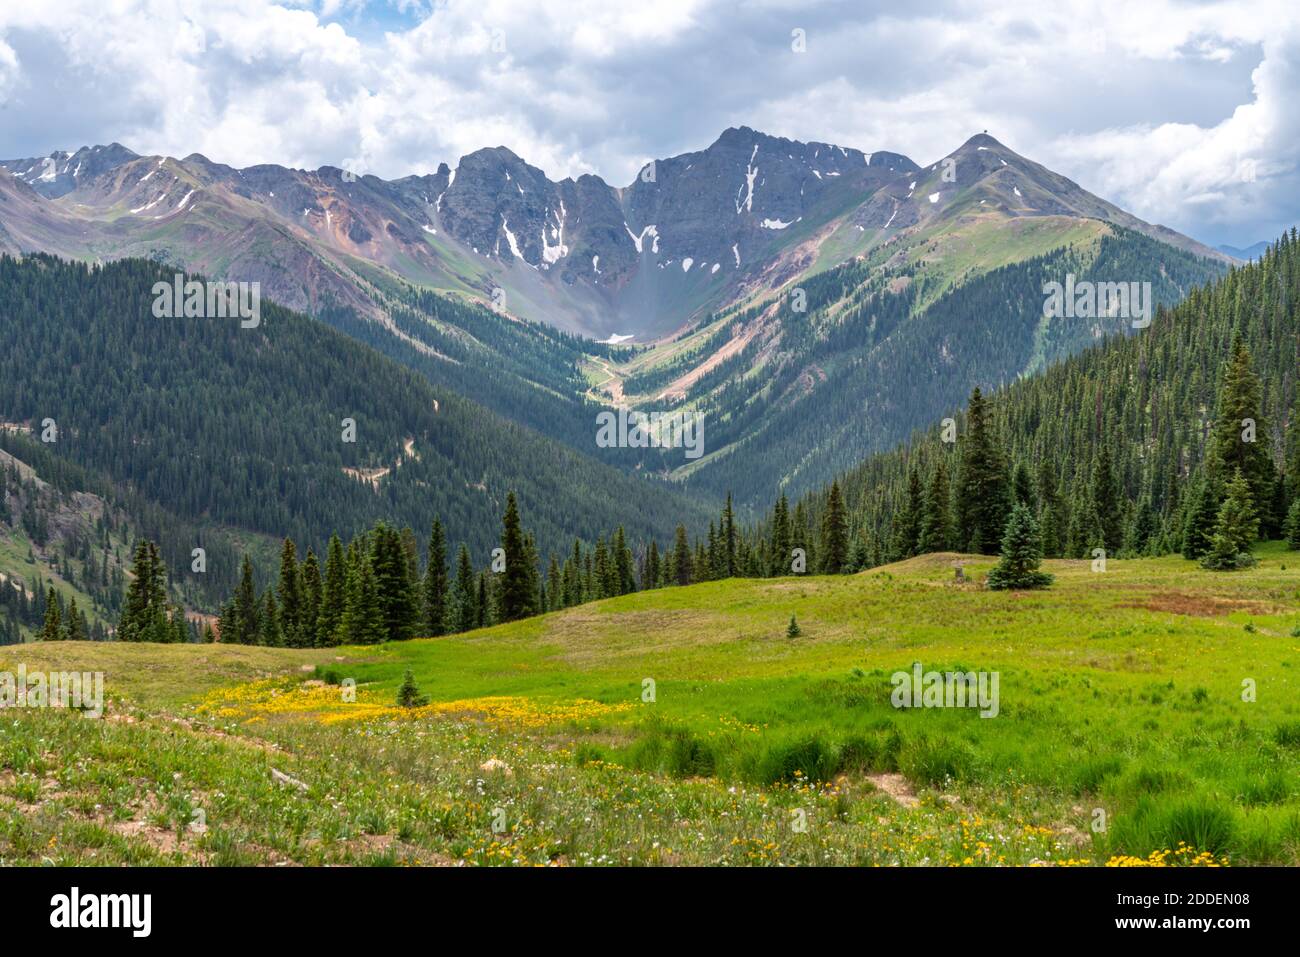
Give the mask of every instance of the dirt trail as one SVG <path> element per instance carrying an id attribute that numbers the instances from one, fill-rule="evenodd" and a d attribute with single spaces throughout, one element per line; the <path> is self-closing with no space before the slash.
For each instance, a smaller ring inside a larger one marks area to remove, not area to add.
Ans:
<path id="1" fill-rule="evenodd" d="M 595 357 L 591 357 L 600 366 L 607 376 L 605 380 L 595 384 L 587 389 L 586 396 L 594 401 L 604 401 L 601 397 L 593 394 L 596 390 L 608 388 L 608 395 L 615 405 L 621 405 L 624 401 L 624 394 L 623 381 L 605 360 Z"/>

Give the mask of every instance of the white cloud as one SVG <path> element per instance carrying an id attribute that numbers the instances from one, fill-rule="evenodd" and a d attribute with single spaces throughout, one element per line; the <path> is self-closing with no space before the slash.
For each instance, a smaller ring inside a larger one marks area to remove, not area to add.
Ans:
<path id="1" fill-rule="evenodd" d="M 1246 242 L 1269 235 L 1300 215 L 1294 161 L 1297 16 L 1292 2 L 1071 2 L 1049 6 L 1034 0 L 931 3 L 912 13 L 896 4 L 757 2 L 740 11 L 723 0 L 665 0 L 651 4 L 580 0 L 556 5 L 507 0 L 404 0 L 368 5 L 358 0 L 147 0 L 123 8 L 92 0 L 66 0 L 58 5 L 9 2 L 0 7 L 0 155 L 28 155 L 116 139 L 141 152 L 200 153 L 236 166 L 271 161 L 305 168 L 346 163 L 388 177 L 428 171 L 479 147 L 505 145 L 553 177 L 596 171 L 618 186 L 630 182 L 646 158 L 705 147 L 725 126 L 746 124 L 779 135 L 904 153 L 931 164 L 981 129 L 1142 216 L 1209 239 Z M 792 51 L 790 32 L 804 30 L 806 53 Z"/>

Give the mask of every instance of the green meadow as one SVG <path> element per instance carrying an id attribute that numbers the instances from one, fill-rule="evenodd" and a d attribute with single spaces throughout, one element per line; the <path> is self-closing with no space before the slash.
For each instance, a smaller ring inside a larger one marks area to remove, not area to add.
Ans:
<path id="1" fill-rule="evenodd" d="M 109 704 L 99 721 L 63 709 L 0 709 L 0 863 L 391 864 L 824 864 L 867 865 L 1296 864 L 1300 855 L 1300 556 L 1270 544 L 1251 571 L 1214 574 L 1180 558 L 1045 563 L 1057 581 L 1042 592 L 989 592 L 980 584 L 992 558 L 934 554 L 852 576 L 723 581 L 629 595 L 459 636 L 367 647 L 300 650 L 210 646 L 51 644 L 0 648 L 0 669 L 104 671 Z M 924 671 L 998 674 L 997 715 L 982 718 L 977 708 L 895 708 L 890 677 L 919 663 Z M 408 668 L 429 704 L 413 709 L 396 708 L 394 698 Z M 964 561 L 965 584 L 953 579 L 956 561 Z"/>

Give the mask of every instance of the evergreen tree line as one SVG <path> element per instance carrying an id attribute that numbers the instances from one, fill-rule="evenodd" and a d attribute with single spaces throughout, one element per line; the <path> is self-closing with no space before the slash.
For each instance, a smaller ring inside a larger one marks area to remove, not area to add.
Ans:
<path id="1" fill-rule="evenodd" d="M 374 643 L 453 634 L 644 589 L 738 575 L 741 570 L 741 544 L 730 498 L 704 541 L 688 542 L 685 527 L 679 525 L 672 548 L 663 554 L 654 540 L 634 551 L 622 527 L 588 548 L 578 539 L 563 559 L 552 553 L 543 571 L 534 535 L 523 527 L 516 498 L 510 492 L 502 518 L 499 543 L 488 563 L 476 566 L 467 543 L 460 543 L 453 561 L 441 520 L 433 519 L 423 561 L 413 532 L 381 523 L 344 545 L 337 534 L 330 539 L 323 565 L 310 548 L 300 561 L 294 541 L 284 540 L 276 583 L 259 592 L 252 560 L 245 557 L 239 587 L 222 607 L 217 631 L 224 642 L 294 647 L 312 647 Z"/>
<path id="2" fill-rule="evenodd" d="M 1098 547 L 1111 557 L 1180 553 L 1214 567 L 1236 567 L 1247 561 L 1250 542 L 1285 535 L 1300 547 L 1300 410 L 1295 373 L 1300 352 L 1300 246 L 1294 231 L 1283 236 L 1260 261 L 1242 267 L 1192 294 L 1135 337 L 1116 337 L 989 397 L 976 388 L 965 411 L 893 452 L 877 455 L 799 503 L 805 525 L 822 529 L 808 568 L 854 571 L 928 552 L 953 550 L 992 554 L 1000 550 L 1014 506 L 1024 504 L 1047 557 L 1089 558 Z M 783 496 L 759 525 L 745 531 L 750 547 L 768 550 L 768 567 L 785 571 L 789 507 Z"/>

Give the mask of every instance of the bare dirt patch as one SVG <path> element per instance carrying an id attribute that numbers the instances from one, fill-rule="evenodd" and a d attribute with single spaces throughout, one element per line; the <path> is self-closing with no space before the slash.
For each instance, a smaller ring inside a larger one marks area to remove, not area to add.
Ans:
<path id="1" fill-rule="evenodd" d="M 1224 616 L 1234 612 L 1244 612 L 1252 614 L 1271 614 L 1279 610 L 1273 605 L 1257 600 L 1224 598 L 1220 596 L 1188 594 L 1184 592 L 1169 591 L 1155 594 L 1142 601 L 1122 603 L 1119 607 L 1136 608 L 1152 611 L 1202 617 Z"/>
<path id="2" fill-rule="evenodd" d="M 886 795 L 902 807 L 910 808 L 919 805 L 919 800 L 912 786 L 902 774 L 891 772 L 867 774 L 866 779 L 880 792 Z"/>

